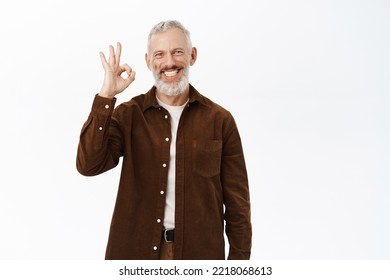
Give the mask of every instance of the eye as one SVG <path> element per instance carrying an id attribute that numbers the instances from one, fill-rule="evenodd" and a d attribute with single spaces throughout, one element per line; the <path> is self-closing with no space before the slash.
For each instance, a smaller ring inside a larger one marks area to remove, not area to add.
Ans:
<path id="1" fill-rule="evenodd" d="M 174 53 L 176 55 L 180 55 L 184 54 L 183 50 L 175 50 Z"/>
<path id="2" fill-rule="evenodd" d="M 163 56 L 162 52 L 158 52 L 154 54 L 154 57 L 157 58 L 161 58 Z"/>

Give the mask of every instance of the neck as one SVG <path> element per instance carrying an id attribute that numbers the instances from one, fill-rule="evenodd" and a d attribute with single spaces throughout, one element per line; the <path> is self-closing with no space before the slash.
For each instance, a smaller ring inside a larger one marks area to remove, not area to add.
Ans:
<path id="1" fill-rule="evenodd" d="M 169 105 L 174 106 L 180 106 L 186 103 L 189 98 L 189 86 L 188 86 L 185 91 L 180 94 L 176 96 L 169 96 L 163 93 L 158 90 L 156 90 L 156 94 L 159 99 L 163 102 Z"/>

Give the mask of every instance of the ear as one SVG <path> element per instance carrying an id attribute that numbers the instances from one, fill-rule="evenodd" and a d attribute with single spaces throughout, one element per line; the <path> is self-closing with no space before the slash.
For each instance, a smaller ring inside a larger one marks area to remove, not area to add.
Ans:
<path id="1" fill-rule="evenodd" d="M 150 59 L 147 53 L 145 53 L 145 61 L 149 70 L 151 70 L 150 65 Z"/>
<path id="2" fill-rule="evenodd" d="M 197 57 L 197 50 L 194 46 L 191 51 L 191 59 L 190 63 L 191 67 L 196 61 Z"/>

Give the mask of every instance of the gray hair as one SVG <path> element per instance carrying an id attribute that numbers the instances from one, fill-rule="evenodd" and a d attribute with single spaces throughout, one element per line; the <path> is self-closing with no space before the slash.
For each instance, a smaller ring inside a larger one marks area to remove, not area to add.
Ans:
<path id="1" fill-rule="evenodd" d="M 189 52 L 192 48 L 192 41 L 191 43 L 190 33 L 179 21 L 173 20 L 168 20 L 166 21 L 162 21 L 155 25 L 151 30 L 148 37 L 147 50 L 149 54 L 149 51 L 151 37 L 155 34 L 165 32 L 171 29 L 177 28 L 181 30 L 182 30 L 186 37 Z"/>

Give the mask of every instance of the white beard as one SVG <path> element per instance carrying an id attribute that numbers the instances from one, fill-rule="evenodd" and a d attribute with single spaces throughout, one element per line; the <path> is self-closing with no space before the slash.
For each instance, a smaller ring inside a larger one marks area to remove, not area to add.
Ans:
<path id="1" fill-rule="evenodd" d="M 189 68 L 186 68 L 183 70 L 183 74 L 176 86 L 174 85 L 163 82 L 160 78 L 160 74 L 154 71 L 153 70 L 153 74 L 155 81 L 155 85 L 158 91 L 168 96 L 177 96 L 182 93 L 186 90 L 189 84 Z"/>

